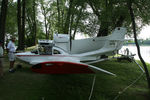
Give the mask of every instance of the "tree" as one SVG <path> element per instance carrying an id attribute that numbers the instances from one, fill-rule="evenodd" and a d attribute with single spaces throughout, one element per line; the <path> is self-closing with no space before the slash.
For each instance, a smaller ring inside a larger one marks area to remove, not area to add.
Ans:
<path id="1" fill-rule="evenodd" d="M 24 50 L 25 46 L 24 42 L 25 44 L 25 0 L 22 0 L 22 4 L 24 5 L 21 5 L 21 0 L 18 0 L 17 3 L 17 12 L 18 10 L 17 15 L 17 17 L 18 21 L 17 19 L 18 25 L 18 37 L 19 35 L 18 40 L 18 48 L 16 49 L 20 50 Z"/>
<path id="2" fill-rule="evenodd" d="M 108 34 L 110 31 L 111 30 L 118 26 L 118 27 L 122 26 L 124 21 L 125 21 L 126 15 L 122 15 L 124 14 L 120 12 L 123 12 L 128 11 L 123 8 L 124 6 L 125 5 L 121 4 L 121 0 L 119 3 L 119 1 L 109 0 L 103 0 L 97 1 L 99 0 L 93 0 L 95 1 L 88 0 L 88 2 L 94 13 L 98 18 L 99 27 L 97 35 L 98 37 L 100 36 L 104 36 L 108 35 Z M 120 11 L 121 10 L 123 11 Z"/>
<path id="3" fill-rule="evenodd" d="M 2 0 L 1 8 L 0 19 L 0 41 L 1 39 L 4 43 L 5 40 L 5 26 L 6 22 L 7 10 L 8 0 Z M 3 43 L 3 48 L 4 46 L 4 45 Z"/>
<path id="4" fill-rule="evenodd" d="M 26 1 L 26 27 L 25 36 L 26 46 L 34 46 L 36 43 L 38 31 L 37 32 L 38 28 L 41 29 L 40 26 L 41 28 L 42 26 L 41 27 L 39 23 L 39 27 L 37 24 L 39 21 L 37 19 L 37 15 L 38 11 L 37 13 L 37 7 L 38 1 L 36 0 L 28 0 L 30 1 Z"/>
<path id="5" fill-rule="evenodd" d="M 16 34 L 18 30 L 17 29 L 17 22 L 16 24 L 17 20 L 17 15 L 16 17 L 17 13 L 16 11 L 17 7 L 17 3 L 15 2 L 9 2 L 8 5 L 7 12 L 6 25 L 6 29 L 5 33 L 6 33 L 5 37 L 7 38 L 7 36 L 13 36 L 11 35 L 16 36 L 18 35 Z"/>
<path id="6" fill-rule="evenodd" d="M 57 6 L 58 18 L 58 33 L 60 33 L 60 5 L 59 0 L 57 0 Z"/>
<path id="7" fill-rule="evenodd" d="M 131 25 L 130 15 L 129 15 L 127 6 L 126 5 L 126 0 L 92 0 L 94 1 L 88 0 L 88 3 L 92 9 L 94 14 L 98 17 L 97 24 L 97 25 L 99 28 L 97 34 L 97 36 L 101 36 L 106 35 L 116 27 L 127 27 L 128 31 L 128 33 L 130 33 L 132 28 L 130 25 Z M 142 27 L 144 25 L 149 23 L 150 21 L 150 19 L 147 17 L 150 16 L 149 9 L 150 5 L 148 4 L 149 0 L 143 0 L 145 1 L 139 0 L 133 0 L 134 7 L 135 11 L 135 17 L 136 21 L 138 20 L 140 24 L 138 24 L 137 28 L 138 32 Z M 144 5 L 146 6 L 143 6 Z"/>
<path id="8" fill-rule="evenodd" d="M 49 36 L 47 23 L 47 14 L 48 12 L 46 8 L 43 3 L 45 2 L 42 0 L 41 1 L 41 5 L 42 13 L 44 16 L 44 22 L 46 35 L 46 39 L 49 39 Z"/>
<path id="9" fill-rule="evenodd" d="M 70 22 L 71 12 L 74 6 L 73 5 L 73 0 L 69 0 L 69 6 L 66 19 L 65 21 L 64 30 L 64 34 L 68 34 L 69 32 L 69 28 Z"/>
<path id="10" fill-rule="evenodd" d="M 145 62 L 142 57 L 140 52 L 140 48 L 138 42 L 136 34 L 136 25 L 135 21 L 134 14 L 132 7 L 132 1 L 130 0 L 128 0 L 127 3 L 130 13 L 131 17 L 132 24 L 134 36 L 136 46 L 137 46 L 138 55 L 144 67 L 145 71 L 148 84 L 149 89 L 150 87 L 150 78 L 148 70 Z"/>
<path id="11" fill-rule="evenodd" d="M 56 17 L 57 13 L 56 8 L 57 6 L 52 4 L 54 3 L 52 1 L 48 1 L 44 2 L 43 0 L 40 0 L 41 14 L 42 14 L 44 18 L 43 23 L 44 21 L 44 26 L 43 24 L 45 32 L 46 33 L 45 38 L 47 39 L 51 38 L 52 40 L 53 32 L 53 28 L 55 27 L 55 30 L 57 30 L 59 29 L 56 29 L 55 25 L 56 26 L 57 26 L 56 23 L 58 22 L 56 22 L 58 18 Z"/>
<path id="12" fill-rule="evenodd" d="M 83 7 L 81 7 L 79 13 L 78 17 L 77 18 L 76 23 L 74 28 L 74 32 L 72 38 L 75 39 L 75 37 L 79 23 L 80 19 L 81 19 Z M 71 35 L 71 31 L 72 31 L 71 29 L 70 33 Z"/>
<path id="13" fill-rule="evenodd" d="M 37 44 L 36 43 L 36 36 L 37 30 L 36 17 L 36 4 L 35 0 L 33 0 L 33 32 L 34 36 L 33 41 L 33 45 Z"/>
<path id="14" fill-rule="evenodd" d="M 26 4 L 26 0 L 22 0 L 23 5 L 22 6 L 22 34 L 20 40 L 21 38 L 21 44 L 20 42 L 21 45 L 20 50 L 24 50 L 25 48 L 25 18 L 26 16 L 25 15 L 26 11 L 25 13 Z"/>
<path id="15" fill-rule="evenodd" d="M 131 28 L 131 22 L 126 4 L 126 0 L 49 0 L 51 1 L 44 0 L 46 1 L 40 0 L 27 0 L 26 3 L 26 19 L 27 23 L 25 23 L 25 43 L 29 46 L 35 45 L 36 38 L 44 39 L 47 38 L 51 38 L 52 40 L 53 33 L 57 32 L 58 33 L 70 34 L 70 35 L 74 40 L 76 33 L 80 33 L 87 34 L 95 36 L 97 33 L 97 36 L 103 36 L 107 35 L 116 27 L 127 27 L 129 34 L 129 32 Z M 150 11 L 148 8 L 150 5 L 148 5 L 148 0 L 143 1 L 141 0 L 134 0 L 133 2 L 134 6 L 133 9 L 137 9 L 138 10 L 134 10 L 135 16 L 135 21 L 139 20 L 140 19 L 141 24 L 137 26 L 137 29 L 139 29 L 144 25 L 149 23 L 150 21 L 149 17 L 150 15 Z M 16 24 L 14 20 L 16 20 L 15 15 L 15 10 L 14 10 L 16 5 L 13 1 L 9 6 L 8 10 L 9 9 L 14 9 L 8 11 L 9 15 L 8 15 L 6 23 L 8 27 L 6 27 L 6 34 L 12 35 L 16 34 Z M 18 34 L 22 34 L 23 22 L 22 17 L 23 9 L 21 8 L 17 10 L 19 11 L 20 9 L 20 14 L 17 20 L 18 20 Z M 19 35 L 19 47 L 24 44 L 21 44 L 23 39 L 21 41 L 21 35 Z M 24 0 L 20 0 L 20 7 L 22 7 L 23 1 Z M 44 16 L 40 18 L 41 14 L 42 15 Z M 142 6 L 142 5 L 146 5 L 147 6 Z M 40 20 L 43 19 L 45 20 Z"/>

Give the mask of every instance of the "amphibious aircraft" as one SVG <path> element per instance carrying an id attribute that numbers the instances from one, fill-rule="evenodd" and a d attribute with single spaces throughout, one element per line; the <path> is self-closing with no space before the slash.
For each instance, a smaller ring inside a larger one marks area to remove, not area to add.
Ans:
<path id="1" fill-rule="evenodd" d="M 75 40 L 71 40 L 69 35 L 59 34 L 54 34 L 53 40 L 39 40 L 38 43 L 37 49 L 29 52 L 17 53 L 16 52 L 16 57 L 28 63 L 34 65 L 31 67 L 32 71 L 39 73 L 54 74 L 60 74 L 79 73 L 92 73 L 103 72 L 111 75 L 115 75 L 115 74 L 95 66 L 89 64 L 96 62 L 97 61 L 101 61 L 105 59 L 104 56 L 108 56 L 116 54 L 119 49 L 121 49 L 121 48 L 123 44 L 126 31 L 126 28 L 120 27 L 118 27 L 113 30 L 111 34 L 107 36 L 90 38 L 84 39 Z"/>

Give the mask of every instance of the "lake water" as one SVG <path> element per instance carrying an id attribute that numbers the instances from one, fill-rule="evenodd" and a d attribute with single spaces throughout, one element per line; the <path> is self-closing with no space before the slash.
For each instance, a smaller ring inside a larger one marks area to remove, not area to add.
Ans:
<path id="1" fill-rule="evenodd" d="M 145 61 L 146 62 L 150 63 L 150 46 L 140 46 L 140 49 L 142 57 Z M 136 54 L 134 58 L 138 60 L 139 60 L 138 53 L 137 55 L 137 50 L 136 46 L 132 45 L 127 45 L 129 46 L 123 46 L 121 50 L 123 51 L 124 49 L 128 48 L 129 50 L 132 54 Z"/>

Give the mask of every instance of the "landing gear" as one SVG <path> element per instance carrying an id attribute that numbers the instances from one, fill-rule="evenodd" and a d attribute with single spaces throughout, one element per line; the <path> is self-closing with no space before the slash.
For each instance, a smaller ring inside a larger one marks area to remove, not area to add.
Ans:
<path id="1" fill-rule="evenodd" d="M 120 62 L 123 60 L 128 60 L 126 61 L 132 62 L 134 58 L 135 57 L 133 57 L 122 55 L 122 56 L 117 58 L 117 61 Z"/>
<path id="2" fill-rule="evenodd" d="M 132 54 L 127 47 L 126 49 L 125 49 L 123 54 L 118 54 L 122 56 L 118 57 L 117 56 L 117 61 L 121 62 L 122 60 L 126 60 L 130 62 L 132 62 L 134 59 L 135 54 Z"/>

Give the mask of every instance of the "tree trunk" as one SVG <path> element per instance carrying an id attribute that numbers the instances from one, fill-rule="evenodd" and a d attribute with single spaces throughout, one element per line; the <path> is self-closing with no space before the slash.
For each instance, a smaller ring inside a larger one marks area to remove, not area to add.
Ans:
<path id="1" fill-rule="evenodd" d="M 22 30 L 21 26 L 22 28 L 21 21 L 21 0 L 17 0 L 17 17 L 18 31 L 18 46 L 17 50 L 21 50 L 21 41 L 22 43 L 21 37 L 22 33 L 21 35 Z"/>
<path id="2" fill-rule="evenodd" d="M 108 34 L 108 26 L 106 22 L 102 22 L 101 25 L 100 29 L 99 27 L 99 33 L 98 31 L 97 37 L 103 36 L 107 36 Z"/>
<path id="3" fill-rule="evenodd" d="M 106 21 L 102 21 L 100 25 L 99 31 L 97 35 L 97 37 L 103 36 L 107 36 L 108 34 L 108 26 Z M 97 15 L 97 16 L 99 20 L 101 16 L 99 11 L 97 10 L 99 9 L 96 9 L 91 0 L 88 0 L 89 4 L 91 7 L 94 13 Z M 106 12 L 107 10 L 107 0 L 106 1 Z M 107 17 L 107 16 L 106 15 L 106 17 Z"/>
<path id="4" fill-rule="evenodd" d="M 47 24 L 46 15 L 44 15 L 45 28 L 46 34 L 46 39 L 49 39 L 49 35 L 47 29 Z"/>
<path id="5" fill-rule="evenodd" d="M 75 39 L 75 37 L 78 25 L 81 18 L 83 8 L 83 4 L 82 7 L 80 9 L 79 14 L 77 18 L 75 27 L 73 35 L 73 39 Z"/>
<path id="6" fill-rule="evenodd" d="M 5 39 L 5 26 L 6 22 L 7 10 L 8 0 L 2 0 L 1 10 L 0 17 L 0 40 L 2 40 L 2 42 L 4 43 Z M 3 45 L 4 48 L 4 44 Z"/>
<path id="7" fill-rule="evenodd" d="M 48 31 L 47 26 L 47 21 L 46 14 L 46 10 L 43 4 L 42 3 L 42 7 L 44 18 L 44 22 L 46 35 L 46 39 L 49 39 L 49 35 L 47 29 Z"/>
<path id="8" fill-rule="evenodd" d="M 17 21 L 18 25 L 18 46 L 17 50 L 24 50 L 25 46 L 25 43 L 24 45 L 25 41 L 25 7 L 26 3 L 25 5 L 25 0 L 22 0 L 22 4 L 23 4 L 21 7 L 21 0 L 17 0 L 17 12 L 18 10 L 17 15 L 17 19 L 18 23 Z M 22 8 L 22 12 L 21 10 Z"/>
<path id="9" fill-rule="evenodd" d="M 35 0 L 33 0 L 33 15 L 34 13 L 33 18 L 34 16 L 33 23 L 33 45 L 37 44 L 36 43 L 36 29 L 37 31 L 36 26 L 36 10 L 35 9 L 36 5 Z"/>
<path id="10" fill-rule="evenodd" d="M 148 70 L 145 62 L 142 57 L 140 52 L 140 48 L 138 42 L 136 34 L 136 28 L 135 19 L 132 7 L 132 3 L 131 0 L 128 0 L 127 5 L 128 3 L 128 10 L 129 8 L 131 18 L 132 24 L 134 35 L 135 42 L 137 47 L 138 55 L 144 67 L 145 71 L 148 84 L 149 89 L 150 87 L 150 78 Z"/>
<path id="11" fill-rule="evenodd" d="M 22 13 L 22 29 L 21 42 L 21 50 L 24 50 L 25 48 L 25 10 L 26 4 L 26 0 L 22 0 L 23 4 L 22 9 L 23 10 Z"/>
<path id="12" fill-rule="evenodd" d="M 68 34 L 69 32 L 70 21 L 71 11 L 73 7 L 72 4 L 73 6 L 73 0 L 70 0 L 68 12 L 67 11 L 67 16 L 65 22 L 64 30 L 64 34 Z"/>
<path id="13" fill-rule="evenodd" d="M 57 25 L 58 29 L 58 33 L 60 33 L 60 11 L 59 0 L 57 0 L 57 6 L 58 18 L 58 27 Z"/>
<path id="14" fill-rule="evenodd" d="M 27 47 L 35 45 L 34 42 L 34 34 L 33 29 L 34 31 L 33 26 L 33 24 L 30 20 L 29 16 L 27 14 L 26 21 L 27 19 L 27 23 L 29 26 L 29 30 L 30 34 L 25 34 L 26 36 L 26 43 Z M 26 33 L 28 33 L 27 31 Z"/>
<path id="15" fill-rule="evenodd" d="M 71 19 L 70 21 L 70 25 L 69 28 L 70 26 L 69 30 L 69 34 L 72 35 L 72 29 L 74 16 L 74 13 L 73 13 L 70 18 Z"/>
<path id="16" fill-rule="evenodd" d="M 118 20 L 117 20 L 114 28 L 119 27 L 121 27 L 122 26 L 125 19 L 125 17 L 121 15 Z"/>
<path id="17" fill-rule="evenodd" d="M 97 37 L 102 36 L 107 36 L 108 34 L 108 1 L 106 0 L 105 3 L 105 8 L 106 12 L 105 16 L 105 20 L 103 19 L 100 26 L 99 31 L 97 35 Z M 101 17 L 99 16 L 98 16 L 99 18 Z M 104 21 L 103 22 L 103 20 L 104 20 Z"/>
<path id="18" fill-rule="evenodd" d="M 62 9 L 61 12 L 61 17 L 62 15 L 61 22 L 61 31 L 62 33 L 62 29 L 64 28 L 64 9 Z"/>

